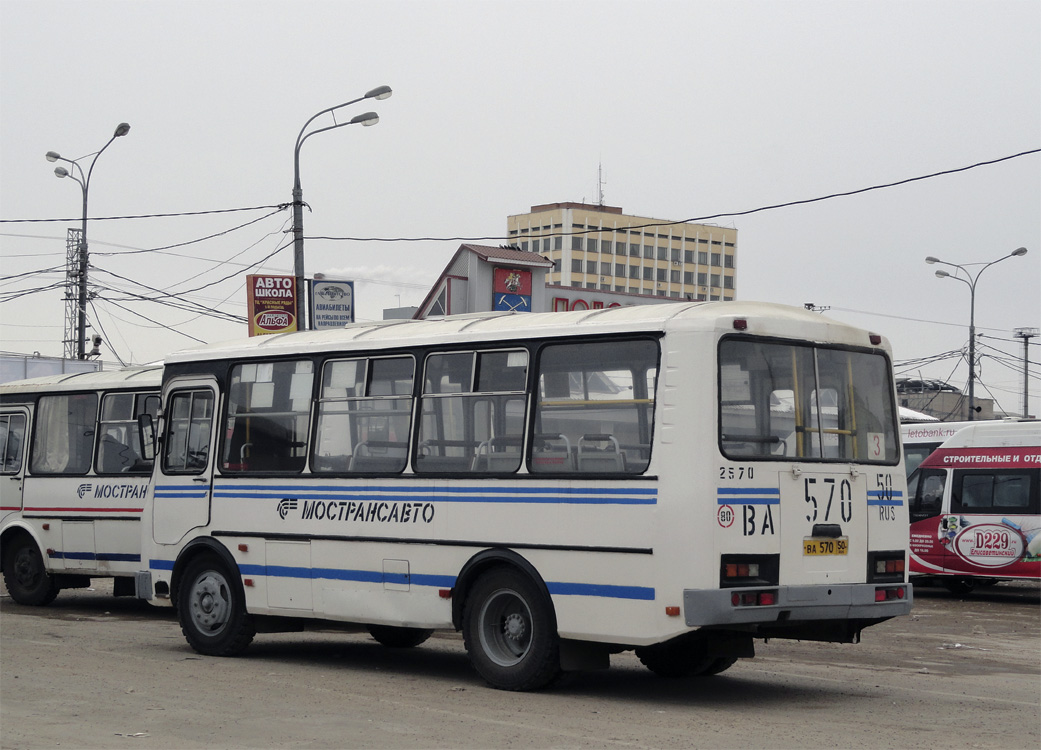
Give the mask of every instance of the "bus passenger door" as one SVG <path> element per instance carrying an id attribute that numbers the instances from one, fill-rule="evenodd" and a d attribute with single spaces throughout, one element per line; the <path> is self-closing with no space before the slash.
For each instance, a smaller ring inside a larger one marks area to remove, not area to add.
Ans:
<path id="1" fill-rule="evenodd" d="M 944 568 L 947 539 L 942 512 L 948 476 L 948 469 L 919 468 L 908 481 L 908 497 L 910 532 L 910 551 L 909 572 L 917 574 L 939 572 Z"/>
<path id="2" fill-rule="evenodd" d="M 158 457 L 153 506 L 153 539 L 159 544 L 175 544 L 192 529 L 206 525 L 209 520 L 214 457 L 212 448 L 215 444 L 216 383 L 210 379 L 202 379 L 175 381 L 168 386 L 163 401 L 162 440 Z"/>
<path id="3" fill-rule="evenodd" d="M 23 487 L 26 447 L 26 428 L 29 417 L 27 409 L 19 407 L 12 409 L 4 409 L 0 414 L 0 515 L 23 510 Z"/>

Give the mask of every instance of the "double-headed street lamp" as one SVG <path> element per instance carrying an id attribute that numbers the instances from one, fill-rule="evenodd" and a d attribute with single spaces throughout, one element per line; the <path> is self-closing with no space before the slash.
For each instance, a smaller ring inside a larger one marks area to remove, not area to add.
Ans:
<path id="1" fill-rule="evenodd" d="M 50 151 L 46 153 L 46 159 L 51 162 L 62 161 L 73 165 L 79 173 L 78 177 L 63 166 L 56 167 L 54 173 L 58 178 L 70 177 L 80 185 L 82 193 L 82 226 L 78 254 L 78 299 L 76 357 L 81 360 L 86 359 L 86 317 L 88 270 L 87 220 L 88 214 L 88 195 L 90 179 L 95 163 L 100 156 L 116 138 L 127 135 L 131 126 L 125 122 L 118 125 L 109 141 L 95 154 L 85 175 L 77 160 L 66 159 L 56 152 Z"/>
<path id="2" fill-rule="evenodd" d="M 939 278 L 952 278 L 967 284 L 970 291 L 970 316 L 968 356 L 970 371 L 968 389 L 968 420 L 975 420 L 975 400 L 974 393 L 975 371 L 975 335 L 974 314 L 976 285 L 979 278 L 986 269 L 999 262 L 1011 257 L 1017 257 L 1025 255 L 1028 250 L 1024 247 L 1020 247 L 1007 255 L 985 264 L 976 263 L 967 265 L 983 265 L 974 275 L 963 265 L 949 263 L 932 256 L 926 257 L 925 262 L 929 264 L 934 264 L 938 263 L 956 268 L 956 272 L 952 274 L 944 270 L 936 270 L 935 275 Z M 959 272 L 965 273 L 965 278 L 960 277 Z"/>
<path id="3" fill-rule="evenodd" d="M 305 313 L 306 306 L 304 280 L 303 223 L 303 207 L 299 160 L 301 147 L 304 141 L 312 135 L 348 125 L 359 124 L 366 126 L 375 125 L 380 120 L 376 112 L 369 112 L 356 116 L 348 121 L 337 123 L 305 133 L 309 125 L 317 118 L 323 115 L 367 99 L 383 100 L 391 97 L 392 89 L 384 85 L 370 90 L 363 96 L 339 105 L 322 110 L 311 117 L 302 128 L 296 141 L 294 156 L 293 219 L 294 251 L 294 271 L 297 293 L 296 313 L 298 330 L 303 330 L 307 328 Z"/>

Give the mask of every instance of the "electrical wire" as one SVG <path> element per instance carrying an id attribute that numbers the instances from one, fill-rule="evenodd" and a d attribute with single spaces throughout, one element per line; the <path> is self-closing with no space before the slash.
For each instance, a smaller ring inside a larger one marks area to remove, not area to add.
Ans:
<path id="1" fill-rule="evenodd" d="M 796 200 L 739 211 L 726 212 L 672 221 L 660 221 L 626 227 L 627 231 L 702 222 L 720 218 L 744 216 L 767 211 L 831 200 L 899 186 L 915 182 L 958 173 L 1034 154 L 1041 153 L 1041 147 L 1002 157 L 965 166 L 877 185 L 806 199 Z M 373 242 L 461 241 L 465 242 L 510 240 L 516 238 L 500 236 L 466 237 L 402 237 L 392 238 L 370 237 L 366 238 L 354 237 L 309 236 L 305 239 L 316 240 Z M 563 236 L 573 236 L 614 231 L 609 229 L 594 228 L 579 231 L 539 233 L 540 238 Z"/>
<path id="2" fill-rule="evenodd" d="M 188 212 L 130 215 L 99 217 L 88 217 L 86 221 L 105 221 L 139 219 L 166 218 L 172 218 L 218 214 L 251 211 L 273 209 L 282 210 L 291 206 L 291 202 L 273 205 L 209 210 Z M 83 216 L 72 218 L 13 219 L 0 219 L 0 224 L 15 223 L 43 223 L 66 222 L 83 222 Z"/>

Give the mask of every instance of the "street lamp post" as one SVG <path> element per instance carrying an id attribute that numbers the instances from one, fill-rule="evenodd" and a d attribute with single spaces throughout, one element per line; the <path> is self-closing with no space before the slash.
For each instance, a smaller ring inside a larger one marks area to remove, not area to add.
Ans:
<path id="1" fill-rule="evenodd" d="M 88 276 L 88 248 L 87 235 L 88 195 L 90 179 L 95 163 L 100 156 L 117 137 L 125 136 L 130 131 L 130 125 L 124 122 L 118 125 L 109 141 L 95 154 L 85 175 L 77 160 L 66 159 L 56 152 L 50 150 L 45 156 L 49 162 L 63 161 L 73 165 L 79 173 L 78 177 L 63 166 L 56 167 L 54 173 L 58 178 L 70 177 L 80 185 L 82 194 L 82 224 L 78 256 L 78 285 L 76 347 L 77 359 L 86 359 L 86 315 Z"/>
<path id="2" fill-rule="evenodd" d="M 391 96 L 392 89 L 385 85 L 374 88 L 361 97 L 320 111 L 307 120 L 300 132 L 296 141 L 294 156 L 293 218 L 294 252 L 294 273 L 297 292 L 296 313 L 298 330 L 306 330 L 305 310 L 306 306 L 304 280 L 303 223 L 303 207 L 299 160 L 301 147 L 306 139 L 318 133 L 353 124 L 361 124 L 365 126 L 373 126 L 380 120 L 376 112 L 369 112 L 356 116 L 348 121 L 337 123 L 305 133 L 309 125 L 320 116 L 367 99 L 385 100 Z"/>
<path id="3" fill-rule="evenodd" d="M 974 322 L 975 292 L 978 279 L 987 268 L 1010 257 L 1017 257 L 1025 255 L 1028 250 L 1024 247 L 1020 247 L 1007 255 L 985 264 L 978 263 L 961 265 L 943 261 L 933 256 L 926 257 L 925 262 L 929 264 L 940 263 L 957 269 L 954 275 L 942 269 L 935 271 L 936 278 L 952 278 L 967 284 L 970 291 L 970 316 L 968 357 L 970 370 L 968 388 L 968 420 L 973 421 L 975 417 L 975 399 L 974 394 L 975 372 L 975 326 Z M 964 265 L 982 265 L 983 267 L 973 275 Z M 959 275 L 960 272 L 965 274 L 965 278 Z"/>

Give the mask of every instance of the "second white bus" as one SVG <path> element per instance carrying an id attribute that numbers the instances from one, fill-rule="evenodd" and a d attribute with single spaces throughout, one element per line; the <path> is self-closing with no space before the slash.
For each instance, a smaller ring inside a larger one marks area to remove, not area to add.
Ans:
<path id="1" fill-rule="evenodd" d="M 120 370 L 49 376 L 0 385 L 0 559 L 5 583 L 12 598 L 23 605 L 42 605 L 51 602 L 61 589 L 89 587 L 92 577 L 113 577 L 115 595 L 134 595 L 134 577 L 141 564 L 141 516 L 153 465 L 142 456 L 137 419 L 141 414 L 158 415 L 161 366 Z"/>
<path id="2" fill-rule="evenodd" d="M 318 619 L 361 624 L 387 646 L 417 646 L 436 629 L 460 629 L 474 669 L 493 687 L 516 690 L 544 687 L 565 670 L 607 666 L 610 653 L 633 648 L 646 666 L 662 675 L 713 674 L 754 653 L 754 637 L 855 642 L 864 628 L 911 610 L 911 589 L 906 580 L 907 510 L 889 349 L 882 337 L 791 307 L 737 302 L 664 305 L 543 314 L 494 314 L 352 325 L 340 330 L 267 336 L 175 354 L 166 359 L 154 489 L 146 504 L 139 595 L 159 605 L 176 605 L 185 638 L 200 654 L 229 655 L 243 651 L 258 631 L 296 629 Z"/>

